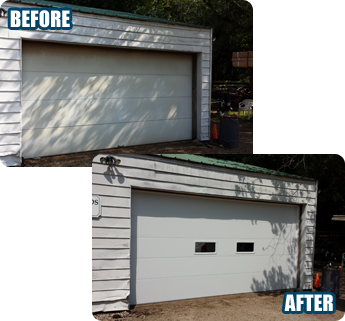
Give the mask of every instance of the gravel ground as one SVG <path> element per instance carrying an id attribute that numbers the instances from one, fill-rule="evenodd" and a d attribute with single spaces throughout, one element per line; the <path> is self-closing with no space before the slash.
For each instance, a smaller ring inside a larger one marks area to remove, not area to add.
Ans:
<path id="1" fill-rule="evenodd" d="M 136 320 L 159 321 L 193 321 L 206 321 L 215 320 L 219 321 L 234 320 L 242 321 L 247 320 L 311 320 L 327 320 L 332 321 L 339 320 L 345 315 L 345 274 L 343 271 L 342 275 L 340 296 L 337 300 L 335 314 L 325 315 L 308 314 L 294 315 L 286 315 L 281 312 L 282 306 L 284 291 L 273 291 L 222 296 L 189 300 L 177 301 L 137 306 L 128 312 L 110 313 L 98 313 L 93 315 L 97 320 L 104 321 L 122 320 L 127 321 Z M 321 280 L 322 278 L 322 269 L 315 269 L 314 278 L 318 272 Z"/>
<path id="2" fill-rule="evenodd" d="M 191 140 L 156 144 L 152 144 L 119 148 L 101 150 L 69 154 L 53 156 L 43 157 L 36 159 L 24 159 L 22 165 L 24 167 L 91 167 L 93 158 L 99 154 L 173 154 L 177 153 L 198 154 L 253 154 L 253 121 L 242 121 L 239 125 L 239 148 L 227 149 L 217 146 L 209 144 L 207 146 L 203 143 L 199 146 L 194 145 Z M 219 120 L 212 120 L 212 126 L 216 123 L 217 129 L 219 125 Z"/>

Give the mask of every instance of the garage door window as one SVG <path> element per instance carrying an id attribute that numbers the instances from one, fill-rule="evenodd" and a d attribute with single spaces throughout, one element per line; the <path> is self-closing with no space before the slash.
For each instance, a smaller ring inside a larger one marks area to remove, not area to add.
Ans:
<path id="1" fill-rule="evenodd" d="M 195 253 L 215 253 L 216 251 L 216 243 L 214 242 L 195 242 Z"/>
<path id="2" fill-rule="evenodd" d="M 237 253 L 254 253 L 254 243 L 252 242 L 238 242 L 237 245 Z"/>

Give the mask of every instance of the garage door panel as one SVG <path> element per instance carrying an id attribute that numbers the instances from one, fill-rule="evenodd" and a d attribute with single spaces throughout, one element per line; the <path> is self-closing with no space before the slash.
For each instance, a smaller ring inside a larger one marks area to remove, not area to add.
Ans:
<path id="1" fill-rule="evenodd" d="M 296 270 L 294 265 L 290 266 L 286 264 L 288 257 L 286 256 L 278 257 L 271 261 L 265 256 L 256 257 L 250 256 L 240 258 L 233 255 L 230 259 L 227 257 L 195 255 L 195 257 L 179 258 L 166 258 L 144 259 L 137 259 L 136 266 L 134 267 L 136 274 L 136 280 L 160 278 L 170 278 L 209 275 L 251 273 L 262 273 L 266 270 L 268 271 L 272 269 L 280 267 L 283 272 L 287 274 L 295 274 Z M 131 254 L 131 259 L 136 259 L 132 256 Z"/>
<path id="2" fill-rule="evenodd" d="M 121 123 L 128 122 L 136 122 L 156 120 L 189 119 L 192 121 L 192 112 L 189 107 L 191 104 L 191 98 L 187 97 L 177 98 L 158 98 L 152 99 L 153 98 L 119 99 L 112 99 L 106 100 L 102 99 L 80 100 L 81 101 L 70 100 L 50 101 L 52 100 L 36 101 L 27 101 L 23 102 L 23 129 L 28 129 L 66 126 Z"/>
<path id="3" fill-rule="evenodd" d="M 145 224 L 145 229 L 140 229 L 138 232 L 138 237 L 149 237 L 154 232 L 156 237 L 183 237 L 187 235 L 195 238 L 204 237 L 209 238 L 214 237 L 213 228 L 217 228 L 218 233 L 217 238 L 230 238 L 228 237 L 243 239 L 243 229 L 245 229 L 248 235 L 253 238 L 267 238 L 267 235 L 272 235 L 273 231 L 277 237 L 280 235 L 285 235 L 283 231 L 288 231 L 292 228 L 295 229 L 298 224 L 289 224 L 287 223 L 277 226 L 273 223 L 267 222 L 257 222 L 257 224 L 248 223 L 248 221 L 235 219 L 197 219 L 185 219 L 173 217 L 166 217 L 164 218 L 144 216 L 142 217 L 138 217 L 139 224 Z M 135 218 L 132 223 L 135 229 L 137 223 Z M 166 212 L 170 212 L 171 209 L 166 209 Z M 199 228 L 195 228 L 196 224 Z M 223 222 L 225 224 L 219 224 Z M 168 229 L 167 227 L 172 227 Z"/>
<path id="4" fill-rule="evenodd" d="M 39 73 L 35 72 L 27 72 L 23 74 L 23 101 L 59 100 L 70 100 L 89 99 L 100 98 L 104 99 L 125 98 L 131 99 L 134 98 L 149 98 L 154 99 L 158 97 L 191 97 L 192 84 L 189 76 L 174 76 L 168 75 L 164 76 L 150 75 L 95 75 L 89 74 L 85 75 L 71 74 L 65 74 L 53 76 L 48 72 Z"/>
<path id="5" fill-rule="evenodd" d="M 271 290 L 294 288 L 296 287 L 296 279 L 289 274 L 275 269 L 270 270 L 265 273 L 255 273 L 228 275 L 194 276 L 190 277 L 162 279 L 152 279 L 138 280 L 135 289 L 131 282 L 130 304 L 142 304 L 156 302 L 178 300 L 231 294 Z"/>
<path id="6" fill-rule="evenodd" d="M 192 135 L 192 55 L 167 52 L 129 50 L 23 41 L 23 88 L 22 93 L 23 157 L 35 157 L 78 152 L 116 147 L 120 145 L 128 146 L 191 139 Z"/>
<path id="7" fill-rule="evenodd" d="M 90 150 L 103 149 L 115 147 L 121 144 L 126 146 L 135 145 L 148 144 L 154 142 L 160 142 L 184 140 L 191 138 L 191 120 L 187 119 L 180 119 L 176 120 L 170 120 L 142 122 L 111 124 L 92 126 L 83 126 L 41 129 L 23 130 L 22 136 L 24 141 L 22 153 L 23 157 L 27 158 L 34 157 L 37 155 L 44 156 L 78 152 Z"/>
<path id="8" fill-rule="evenodd" d="M 132 190 L 131 249 L 131 286 L 130 303 L 140 304 L 228 294 L 291 288 L 297 286 L 298 221 L 299 215 L 298 206 L 229 200 L 178 194 Z M 216 253 L 195 253 L 195 242 L 216 242 Z M 237 253 L 237 242 L 254 242 L 254 253 Z"/>
<path id="9" fill-rule="evenodd" d="M 164 257 L 169 258 L 174 257 L 178 258 L 205 255 L 212 261 L 214 254 L 195 254 L 195 242 L 216 242 L 216 252 L 217 256 L 222 256 L 233 257 L 241 261 L 246 256 L 250 256 L 253 263 L 262 256 L 264 256 L 273 262 L 277 259 L 277 256 L 295 259 L 297 255 L 297 236 L 290 240 L 283 240 L 279 238 L 263 239 L 219 239 L 214 234 L 213 239 L 199 238 L 195 239 L 185 238 L 139 238 L 139 239 L 132 237 L 131 243 L 132 253 L 132 257 L 141 259 L 150 258 L 159 258 Z M 236 253 L 236 246 L 237 242 L 254 242 L 254 253 Z M 154 247 L 155 251 L 151 251 Z"/>
<path id="10" fill-rule="evenodd" d="M 192 59 L 190 54 L 166 52 L 162 56 L 162 52 L 152 51 L 149 58 L 146 51 L 107 48 L 67 45 L 51 43 L 27 42 L 23 42 L 23 50 L 25 51 L 23 71 L 33 70 L 38 71 L 46 71 L 59 73 L 63 72 L 70 73 L 85 73 L 85 66 L 88 66 L 88 71 L 94 73 L 110 73 L 137 74 L 138 69 L 144 74 L 156 74 L 191 75 L 192 71 L 191 64 Z M 143 66 L 142 62 L 143 58 L 146 62 Z M 167 60 L 172 60 L 168 66 Z"/>

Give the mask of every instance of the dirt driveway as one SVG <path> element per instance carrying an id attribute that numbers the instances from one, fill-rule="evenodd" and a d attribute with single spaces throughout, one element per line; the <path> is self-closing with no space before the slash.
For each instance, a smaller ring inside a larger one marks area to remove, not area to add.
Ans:
<path id="1" fill-rule="evenodd" d="M 337 300 L 335 314 L 325 315 L 308 314 L 292 315 L 286 315 L 281 312 L 284 293 L 286 291 L 271 291 L 255 293 L 251 293 L 205 298 L 152 304 L 137 306 L 129 312 L 111 313 L 99 313 L 93 315 L 97 320 L 104 321 L 122 320 L 125 321 L 139 320 L 156 321 L 219 321 L 236 320 L 240 321 L 251 320 L 281 320 L 285 321 L 298 320 L 303 320 L 310 321 L 315 320 L 334 321 L 339 320 L 345 315 L 345 274 L 343 270 L 341 282 L 340 296 Z M 318 272 L 322 280 L 322 269 L 315 269 L 314 276 Z"/>
<path id="2" fill-rule="evenodd" d="M 344 316 L 345 306 L 345 300 L 338 300 L 336 313 L 332 315 L 317 315 L 313 314 L 309 315 L 305 314 L 297 315 L 286 315 L 281 312 L 284 292 L 282 291 L 252 293 L 188 300 L 138 306 L 129 312 L 114 313 L 102 313 L 93 315 L 98 320 L 104 321 L 121 320 L 127 321 L 136 320 L 159 321 L 175 321 L 179 320 L 184 321 L 208 321 L 213 320 L 217 321 L 236 320 L 240 321 L 249 320 L 323 320 L 335 321 L 339 320 Z"/>
<path id="3" fill-rule="evenodd" d="M 243 121 L 239 123 L 239 148 L 229 149 L 210 144 L 211 142 L 207 144 L 201 143 L 200 147 L 193 144 L 191 140 L 165 143 L 134 146 L 85 152 L 53 156 L 43 157 L 36 159 L 24 159 L 22 166 L 25 167 L 91 167 L 93 158 L 99 154 L 175 154 L 179 153 L 196 154 L 253 154 L 253 121 Z M 212 121 L 212 127 L 215 123 L 218 129 L 219 120 Z"/>

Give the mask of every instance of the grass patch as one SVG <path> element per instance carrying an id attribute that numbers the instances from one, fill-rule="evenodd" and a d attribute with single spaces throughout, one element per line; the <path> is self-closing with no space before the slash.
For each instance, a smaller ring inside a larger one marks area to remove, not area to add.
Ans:
<path id="1" fill-rule="evenodd" d="M 238 118 L 245 121 L 251 121 L 253 120 L 253 116 L 252 114 L 249 120 L 248 119 L 248 113 L 249 112 L 245 111 L 245 115 L 243 117 L 243 112 L 241 112 L 241 116 Z M 220 119 L 220 115 L 217 113 L 211 113 L 211 119 L 214 120 L 218 120 Z M 227 112 L 224 114 L 230 115 L 234 115 L 238 116 L 238 111 L 229 111 L 231 112 Z"/>

